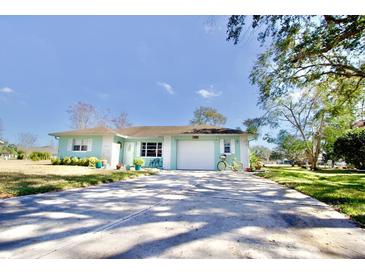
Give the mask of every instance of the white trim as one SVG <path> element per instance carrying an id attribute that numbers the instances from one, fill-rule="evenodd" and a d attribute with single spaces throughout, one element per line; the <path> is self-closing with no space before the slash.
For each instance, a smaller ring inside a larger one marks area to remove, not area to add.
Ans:
<path id="1" fill-rule="evenodd" d="M 230 141 L 230 153 L 233 154 L 235 153 L 235 139 L 232 138 Z"/>
<path id="2" fill-rule="evenodd" d="M 136 142 L 136 147 L 135 156 L 137 157 L 141 157 L 141 142 L 139 141 Z"/>
<path id="3" fill-rule="evenodd" d="M 139 141 L 137 142 L 137 146 L 139 153 L 138 151 L 137 157 L 150 158 L 161 158 L 163 153 L 163 142 L 161 141 L 145 141 L 141 142 Z M 150 143 L 155 143 L 156 145 L 156 155 L 154 156 L 147 156 L 147 144 Z M 143 157 L 141 154 L 141 144 L 144 143 L 146 144 L 145 153 L 145 154 Z M 161 143 L 161 147 L 162 153 L 161 151 L 161 156 L 158 156 L 158 144 Z M 139 146 L 138 148 L 138 144 L 139 142 Z"/>
<path id="4" fill-rule="evenodd" d="M 171 144 L 172 144 L 171 140 L 171 136 L 164 136 L 164 139 L 162 145 L 162 153 L 163 165 L 163 169 L 170 169 L 171 167 Z"/>
<path id="5" fill-rule="evenodd" d="M 89 138 L 87 144 L 87 150 L 88 152 L 92 151 L 92 138 Z"/>
<path id="6" fill-rule="evenodd" d="M 224 152 L 224 139 L 220 139 L 220 154 L 223 154 Z"/>
<path id="7" fill-rule="evenodd" d="M 249 165 L 248 142 L 247 137 L 241 136 L 240 141 L 240 160 L 243 164 L 245 168 L 250 166 Z"/>

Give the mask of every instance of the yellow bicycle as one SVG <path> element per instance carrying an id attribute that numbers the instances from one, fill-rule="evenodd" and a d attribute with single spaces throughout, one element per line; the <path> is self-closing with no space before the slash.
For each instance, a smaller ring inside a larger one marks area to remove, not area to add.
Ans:
<path id="1" fill-rule="evenodd" d="M 217 168 L 219 171 L 223 171 L 227 169 L 228 168 L 230 168 L 232 171 L 237 172 L 243 171 L 243 163 L 242 163 L 238 161 L 234 158 L 232 159 L 231 164 L 230 166 L 228 162 L 227 161 L 227 156 L 226 154 L 222 154 L 220 157 L 221 159 L 217 164 Z"/>

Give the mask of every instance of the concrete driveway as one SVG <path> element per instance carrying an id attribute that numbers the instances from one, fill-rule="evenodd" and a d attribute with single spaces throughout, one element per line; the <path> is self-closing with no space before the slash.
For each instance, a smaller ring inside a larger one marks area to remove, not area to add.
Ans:
<path id="1" fill-rule="evenodd" d="M 144 177 L 128 181 L 101 185 L 82 189 L 12 198 L 0 201 L 0 258 L 207 258 L 365 258 L 365 231 L 357 226 L 346 217 L 320 202 L 297 192 L 278 185 L 270 181 L 241 174 L 195 171 L 169 171 L 157 176 Z"/>

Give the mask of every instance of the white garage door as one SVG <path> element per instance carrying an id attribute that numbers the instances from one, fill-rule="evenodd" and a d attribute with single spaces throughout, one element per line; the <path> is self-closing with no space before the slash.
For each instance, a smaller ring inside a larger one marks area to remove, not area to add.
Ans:
<path id="1" fill-rule="evenodd" d="M 198 170 L 214 170 L 215 168 L 214 145 L 214 141 L 177 141 L 177 169 Z"/>

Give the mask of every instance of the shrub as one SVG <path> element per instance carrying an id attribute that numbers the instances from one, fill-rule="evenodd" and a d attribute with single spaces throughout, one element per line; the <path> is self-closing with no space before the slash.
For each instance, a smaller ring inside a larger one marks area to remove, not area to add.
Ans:
<path id="1" fill-rule="evenodd" d="M 70 157 L 66 157 L 62 159 L 62 164 L 65 165 L 70 165 L 71 163 L 71 158 Z"/>
<path id="2" fill-rule="evenodd" d="M 18 160 L 22 160 L 26 158 L 26 154 L 25 151 L 19 150 L 17 153 L 17 158 Z"/>
<path id="3" fill-rule="evenodd" d="M 71 165 L 78 165 L 79 161 L 79 158 L 75 157 L 72 157 L 71 160 Z"/>
<path id="4" fill-rule="evenodd" d="M 337 157 L 345 160 L 347 164 L 352 164 L 358 169 L 365 169 L 365 128 L 357 128 L 348 131 L 342 136 L 336 139 L 334 143 L 334 152 Z"/>
<path id="5" fill-rule="evenodd" d="M 256 168 L 257 164 L 259 163 L 259 159 L 256 154 L 255 152 L 251 152 L 249 157 L 250 167 L 252 168 Z"/>
<path id="6" fill-rule="evenodd" d="M 48 160 L 52 158 L 51 157 L 50 153 L 46 152 L 38 152 L 34 151 L 36 152 L 32 152 L 29 156 L 30 159 L 34 161 L 44 160 Z"/>
<path id="7" fill-rule="evenodd" d="M 96 162 L 99 160 L 95 157 L 89 157 L 88 160 L 88 166 L 91 167 L 95 167 L 96 166 Z"/>
<path id="8" fill-rule="evenodd" d="M 79 160 L 78 165 L 81 166 L 89 166 L 89 159 L 87 158 L 82 158 L 80 159 Z"/>
<path id="9" fill-rule="evenodd" d="M 133 164 L 136 165 L 143 166 L 144 164 L 144 160 L 141 158 L 136 158 L 135 160 L 134 158 Z"/>
<path id="10" fill-rule="evenodd" d="M 60 165 L 61 164 L 61 160 L 58 158 L 52 158 L 51 161 L 52 165 Z"/>

